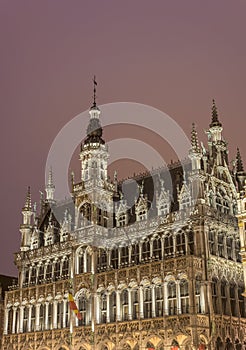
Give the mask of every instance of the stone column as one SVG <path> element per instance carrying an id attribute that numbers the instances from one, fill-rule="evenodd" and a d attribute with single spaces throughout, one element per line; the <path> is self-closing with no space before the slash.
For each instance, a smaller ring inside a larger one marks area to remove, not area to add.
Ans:
<path id="1" fill-rule="evenodd" d="M 150 257 L 153 258 L 153 239 L 151 239 L 150 242 Z"/>
<path id="2" fill-rule="evenodd" d="M 178 279 L 176 282 L 176 291 L 177 307 L 177 314 L 181 314 L 181 305 L 180 290 L 180 282 Z"/>
<path id="3" fill-rule="evenodd" d="M 107 293 L 106 298 L 107 298 L 106 301 L 107 299 L 107 303 L 106 318 L 106 322 L 108 322 L 109 324 L 110 320 L 110 297 L 109 293 Z M 99 316 L 98 319 L 99 321 Z M 99 310 L 99 307 L 98 308 Z"/>
<path id="4" fill-rule="evenodd" d="M 139 313 L 140 319 L 144 318 L 144 312 L 143 307 L 144 309 L 143 294 L 143 288 L 141 285 L 139 288 Z"/>
<path id="5" fill-rule="evenodd" d="M 156 317 L 156 304 L 155 289 L 155 285 L 152 285 L 151 288 L 151 294 L 152 306 L 151 310 L 152 308 L 152 317 Z"/>
<path id="6" fill-rule="evenodd" d="M 204 282 L 201 282 L 200 293 L 200 299 L 201 313 L 205 313 L 206 309 L 205 300 L 205 287 Z"/>
<path id="7" fill-rule="evenodd" d="M 57 329 L 57 306 L 58 302 L 59 301 L 55 300 L 53 302 L 53 329 Z"/>
<path id="8" fill-rule="evenodd" d="M 9 314 L 10 310 L 9 308 L 5 308 L 5 310 L 4 317 L 5 315 L 4 322 L 4 327 L 3 334 L 6 335 L 8 334 L 8 326 Z"/>
<path id="9" fill-rule="evenodd" d="M 119 247 L 118 250 L 118 267 L 122 266 L 121 265 L 121 251 L 122 247 Z"/>
<path id="10" fill-rule="evenodd" d="M 41 305 L 39 302 L 37 305 L 36 303 L 35 318 L 35 331 L 39 331 L 40 329 L 40 309 Z"/>
<path id="11" fill-rule="evenodd" d="M 143 261 L 142 260 L 142 242 L 139 242 L 139 262 Z"/>
<path id="12" fill-rule="evenodd" d="M 121 321 L 121 306 L 120 297 L 120 293 L 117 289 L 116 294 L 116 319 L 117 321 Z"/>
<path id="13" fill-rule="evenodd" d="M 66 328 L 66 322 L 67 324 L 66 320 L 66 316 L 67 304 L 67 299 L 63 299 L 63 322 L 62 320 L 63 324 L 63 328 Z"/>
<path id="14" fill-rule="evenodd" d="M 164 303 L 164 315 L 168 315 L 168 292 L 167 283 L 165 280 L 163 288 L 164 290 L 163 301 L 164 301 L 163 305 Z"/>
<path id="15" fill-rule="evenodd" d="M 19 316 L 19 333 L 23 333 L 23 323 L 24 311 L 24 307 L 26 306 L 21 305 L 19 308 L 20 311 Z"/>
<path id="16" fill-rule="evenodd" d="M 49 302 L 45 302 L 45 327 L 44 325 L 45 330 L 48 330 L 49 329 L 48 318 L 49 306 Z"/>
<path id="17" fill-rule="evenodd" d="M 128 320 L 132 320 L 132 291 L 129 287 L 128 292 Z"/>
<path id="18" fill-rule="evenodd" d="M 31 324 L 32 310 L 33 305 L 31 303 L 29 306 L 28 315 L 27 330 L 29 332 L 31 332 Z"/>
<path id="19" fill-rule="evenodd" d="M 12 327 L 12 334 L 17 333 L 15 332 L 16 322 L 16 315 L 17 307 L 14 307 L 12 308 L 13 312 Z"/>

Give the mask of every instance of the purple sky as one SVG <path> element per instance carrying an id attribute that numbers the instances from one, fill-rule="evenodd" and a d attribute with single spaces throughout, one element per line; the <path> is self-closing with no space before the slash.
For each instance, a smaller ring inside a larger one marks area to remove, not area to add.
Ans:
<path id="1" fill-rule="evenodd" d="M 19 227 L 21 220 L 20 212 L 24 202 L 27 185 L 31 186 L 34 200 L 38 200 L 38 190 L 44 186 L 44 166 L 51 143 L 63 125 L 91 105 L 92 77 L 96 73 L 99 84 L 99 104 L 120 101 L 138 102 L 153 106 L 167 113 L 179 123 L 186 133 L 190 133 L 191 123 L 195 121 L 199 130 L 199 136 L 204 139 L 203 130 L 208 128 L 212 98 L 216 99 L 224 129 L 224 136 L 229 143 L 230 157 L 234 157 L 236 146 L 240 147 L 242 155 L 246 158 L 246 146 L 244 140 L 246 122 L 245 117 L 246 49 L 245 41 L 246 25 L 246 1 L 210 0 L 204 2 L 195 0 L 177 1 L 126 0 L 122 1 L 41 0 L 37 1 L 2 0 L 0 10 L 0 40 L 1 44 L 0 67 L 1 159 L 1 218 L 0 273 L 11 274 L 17 273 L 13 264 L 13 253 L 19 249 L 20 238 Z"/>

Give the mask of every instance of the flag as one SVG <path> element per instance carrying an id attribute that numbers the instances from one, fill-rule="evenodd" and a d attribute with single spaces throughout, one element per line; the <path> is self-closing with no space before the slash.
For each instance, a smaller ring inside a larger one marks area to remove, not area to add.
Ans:
<path id="1" fill-rule="evenodd" d="M 72 311 L 73 311 L 77 318 L 80 320 L 82 319 L 82 316 L 77 307 L 72 294 L 70 292 L 68 295 L 68 299 L 71 312 Z"/>

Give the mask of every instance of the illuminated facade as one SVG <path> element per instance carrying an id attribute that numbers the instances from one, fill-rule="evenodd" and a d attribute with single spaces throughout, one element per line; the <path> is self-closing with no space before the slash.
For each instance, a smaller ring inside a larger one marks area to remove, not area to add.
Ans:
<path id="1" fill-rule="evenodd" d="M 208 133 L 208 148 L 199 145 L 196 131 L 193 125 L 189 158 L 184 164 L 174 164 L 167 168 L 135 178 L 138 184 L 138 195 L 132 207 L 122 193 L 122 185 L 115 176 L 111 183 L 108 179 L 107 170 L 108 150 L 102 136 L 99 108 L 94 103 L 90 111 L 90 120 L 86 137 L 80 151 L 81 175 L 77 184 L 72 176 L 72 202 L 64 203 L 58 207 L 54 195 L 55 188 L 51 171 L 46 189 L 46 199 L 41 200 L 40 214 L 31 204 L 31 195 L 29 190 L 23 211 L 23 222 L 21 226 L 21 250 L 14 256 L 19 272 L 18 285 L 7 293 L 5 301 L 4 335 L 2 349 L 91 350 L 132 350 L 155 349 L 161 350 L 218 349 L 245 349 L 246 339 L 246 320 L 244 297 L 244 279 L 240 253 L 240 243 L 237 216 L 237 199 L 240 206 L 244 201 L 242 192 L 245 178 L 239 153 L 234 169 L 229 169 L 227 144 L 222 137 L 222 128 L 215 104 L 212 109 L 212 118 Z M 71 287 L 79 310 L 83 316 L 80 320 L 71 315 L 68 304 L 68 293 Z M 245 203 L 243 208 L 239 210 L 241 222 L 246 221 Z M 169 180 L 172 184 L 173 194 L 165 188 Z M 243 250 L 246 245 L 241 241 Z M 238 190 L 242 194 L 239 200 Z"/>

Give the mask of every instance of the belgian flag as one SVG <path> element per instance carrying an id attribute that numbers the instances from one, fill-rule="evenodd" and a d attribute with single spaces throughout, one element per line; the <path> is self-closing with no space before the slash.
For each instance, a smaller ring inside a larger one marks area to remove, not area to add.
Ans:
<path id="1" fill-rule="evenodd" d="M 82 319 L 82 316 L 77 307 L 72 294 L 70 292 L 68 295 L 68 299 L 71 312 L 72 311 L 73 311 L 77 318 L 80 320 Z"/>

